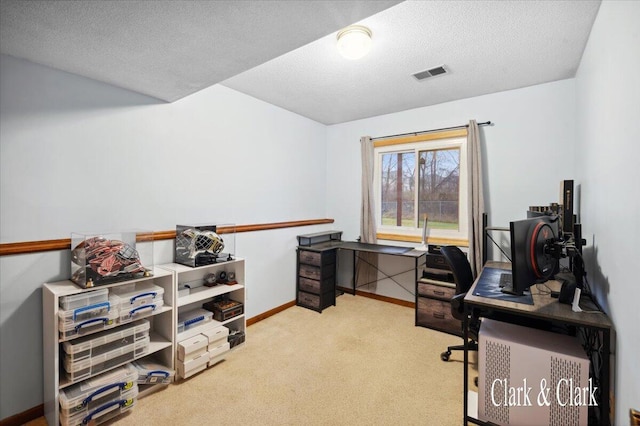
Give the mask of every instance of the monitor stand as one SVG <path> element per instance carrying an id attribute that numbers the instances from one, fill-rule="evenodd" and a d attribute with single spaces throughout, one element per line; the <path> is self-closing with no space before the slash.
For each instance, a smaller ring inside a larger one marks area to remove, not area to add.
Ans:
<path id="1" fill-rule="evenodd" d="M 518 293 L 516 290 L 515 292 L 512 286 L 506 286 L 501 288 L 501 292 L 504 293 L 518 296 L 522 296 L 522 293 Z"/>
<path id="2" fill-rule="evenodd" d="M 514 290 L 512 282 L 512 272 L 507 272 L 500 275 L 500 280 L 499 284 L 501 292 L 504 293 L 518 296 L 522 296 L 522 293 Z"/>

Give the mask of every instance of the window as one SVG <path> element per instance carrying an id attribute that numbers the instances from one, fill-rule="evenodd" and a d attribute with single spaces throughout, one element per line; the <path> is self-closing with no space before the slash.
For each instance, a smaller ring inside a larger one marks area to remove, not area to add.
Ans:
<path id="1" fill-rule="evenodd" d="M 428 218 L 429 243 L 445 244 L 452 243 L 462 245 L 468 244 L 467 203 L 466 129 L 434 133 L 398 139 L 374 141 L 375 168 L 374 187 L 376 202 L 378 239 L 420 242 L 425 214 Z"/>

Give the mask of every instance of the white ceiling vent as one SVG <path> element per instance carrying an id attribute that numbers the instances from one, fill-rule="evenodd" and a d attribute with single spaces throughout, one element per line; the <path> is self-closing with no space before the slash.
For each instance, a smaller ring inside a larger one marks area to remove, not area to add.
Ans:
<path id="1" fill-rule="evenodd" d="M 446 70 L 444 65 L 423 71 L 413 74 L 413 75 L 416 79 L 420 81 L 428 78 L 433 77 L 444 74 L 445 74 L 449 71 Z"/>

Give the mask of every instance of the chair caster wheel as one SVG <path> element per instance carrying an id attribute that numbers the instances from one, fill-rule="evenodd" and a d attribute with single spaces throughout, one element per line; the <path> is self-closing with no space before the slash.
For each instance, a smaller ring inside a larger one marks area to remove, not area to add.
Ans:
<path id="1" fill-rule="evenodd" d="M 446 362 L 449 361 L 449 358 L 451 354 L 452 353 L 448 351 L 446 352 L 441 353 L 441 357 L 442 361 Z"/>

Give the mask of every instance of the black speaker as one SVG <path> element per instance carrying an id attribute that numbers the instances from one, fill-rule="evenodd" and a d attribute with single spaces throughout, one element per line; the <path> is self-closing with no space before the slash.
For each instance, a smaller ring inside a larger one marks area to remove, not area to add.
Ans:
<path id="1" fill-rule="evenodd" d="M 555 274 L 554 279 L 562 283 L 560 292 L 558 296 L 558 302 L 571 305 L 573 303 L 573 299 L 576 287 L 577 287 L 576 280 L 573 274 L 568 272 L 563 272 Z"/>
<path id="2" fill-rule="evenodd" d="M 452 272 L 447 270 L 441 269 L 437 269 L 425 267 L 422 273 L 422 278 L 432 279 L 433 280 L 445 282 L 454 283 L 454 278 Z"/>
<path id="3" fill-rule="evenodd" d="M 575 282 L 570 282 L 566 281 L 562 284 L 558 300 L 561 303 L 572 305 L 575 291 L 576 290 L 576 286 Z"/>
<path id="4" fill-rule="evenodd" d="M 427 253 L 426 256 L 425 263 L 426 267 L 445 270 L 451 270 L 446 260 L 442 254 L 437 254 Z"/>

